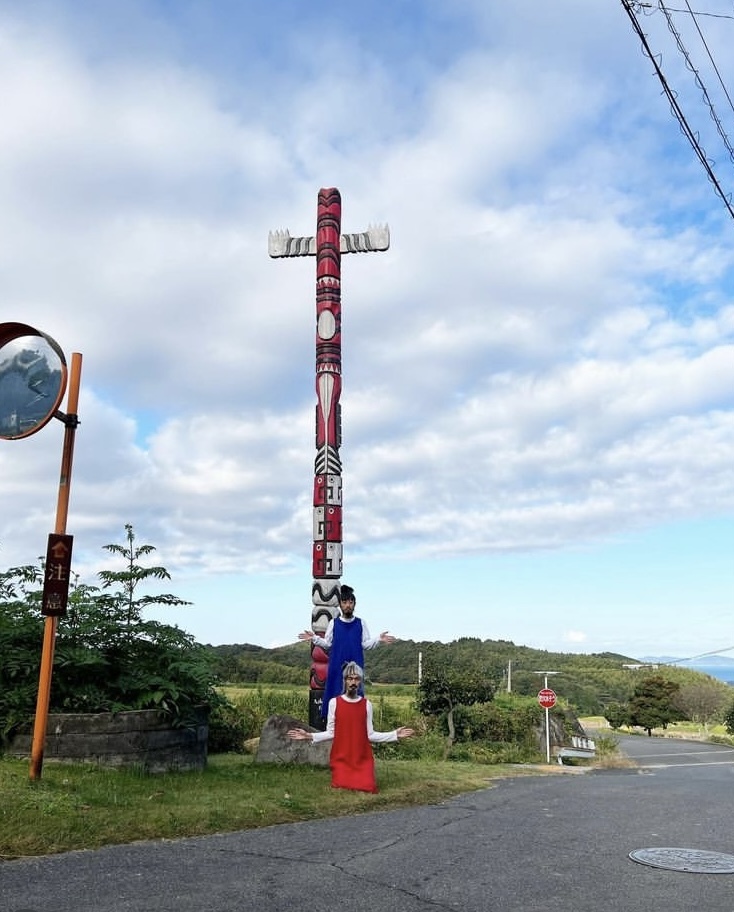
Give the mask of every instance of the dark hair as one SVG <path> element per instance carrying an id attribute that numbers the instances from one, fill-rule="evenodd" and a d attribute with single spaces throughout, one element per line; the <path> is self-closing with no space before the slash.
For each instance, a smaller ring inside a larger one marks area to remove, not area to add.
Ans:
<path id="1" fill-rule="evenodd" d="M 356 606 L 356 597 L 354 591 L 352 587 L 347 585 L 342 585 L 340 588 L 339 600 L 342 601 L 349 599 L 353 600 Z"/>

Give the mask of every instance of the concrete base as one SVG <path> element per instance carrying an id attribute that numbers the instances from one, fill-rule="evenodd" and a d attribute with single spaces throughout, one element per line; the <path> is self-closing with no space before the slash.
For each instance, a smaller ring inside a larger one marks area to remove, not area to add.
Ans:
<path id="1" fill-rule="evenodd" d="M 49 714 L 43 760 L 55 760 L 69 762 L 89 762 L 108 767 L 138 767 L 149 773 L 158 773 L 176 770 L 200 770 L 206 766 L 208 733 L 208 710 L 202 709 L 194 725 L 186 728 L 172 728 L 169 720 L 155 710 L 144 710 L 113 713 L 89 713 Z M 31 752 L 32 732 L 30 728 L 17 734 L 11 740 L 7 750 L 8 756 L 29 757 Z"/>

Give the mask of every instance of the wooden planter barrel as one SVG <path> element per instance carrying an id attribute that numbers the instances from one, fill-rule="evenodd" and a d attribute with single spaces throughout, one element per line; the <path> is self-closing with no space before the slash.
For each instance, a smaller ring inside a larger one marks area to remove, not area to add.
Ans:
<path id="1" fill-rule="evenodd" d="M 208 710 L 201 708 L 195 721 L 190 727 L 172 727 L 170 721 L 156 710 L 143 710 L 112 713 L 85 714 L 81 713 L 49 714 L 44 755 L 44 760 L 96 763 L 101 766 L 117 768 L 134 767 L 149 773 L 203 769 L 206 765 L 208 732 Z M 7 756 L 31 757 L 32 726 L 15 734 L 8 745 Z"/>

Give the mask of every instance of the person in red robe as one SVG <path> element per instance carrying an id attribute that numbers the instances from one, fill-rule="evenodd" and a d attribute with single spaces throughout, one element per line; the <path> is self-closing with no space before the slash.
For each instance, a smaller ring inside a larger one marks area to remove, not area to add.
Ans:
<path id="1" fill-rule="evenodd" d="M 329 700 L 326 731 L 321 732 L 302 729 L 292 729 L 287 732 L 288 737 L 294 740 L 307 740 L 317 743 L 331 740 L 330 766 L 332 777 L 332 787 L 376 793 L 378 791 L 375 774 L 375 765 L 371 744 L 393 742 L 413 736 L 414 730 L 404 726 L 389 732 L 376 732 L 373 727 L 373 713 L 371 701 L 359 693 L 363 679 L 363 670 L 356 662 L 348 662 L 343 671 L 344 693 Z"/>

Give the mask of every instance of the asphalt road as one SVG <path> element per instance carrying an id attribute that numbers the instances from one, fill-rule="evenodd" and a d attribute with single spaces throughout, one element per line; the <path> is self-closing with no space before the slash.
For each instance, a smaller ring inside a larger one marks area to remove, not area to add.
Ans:
<path id="1" fill-rule="evenodd" d="M 639 763 L 637 768 L 501 780 L 485 790 L 438 805 L 169 842 L 152 842 L 0 863 L 0 912 L 282 912 L 305 909 L 353 912 L 440 912 L 445 909 L 472 912 L 567 912 L 633 912 L 734 912 L 734 875 L 666 870 L 631 861 L 629 853 L 643 848 L 672 847 L 734 855 L 734 750 L 703 744 L 642 737 L 622 739 L 625 751 Z"/>

